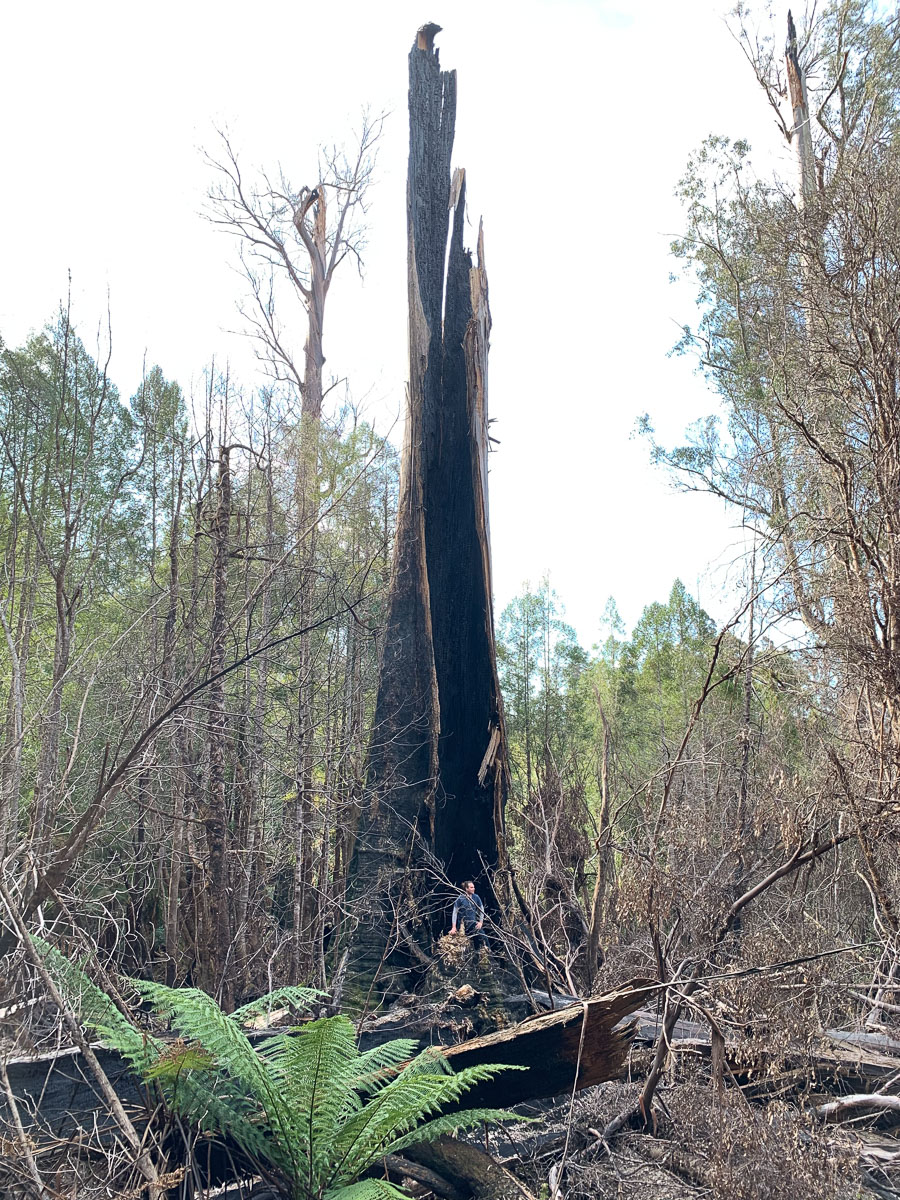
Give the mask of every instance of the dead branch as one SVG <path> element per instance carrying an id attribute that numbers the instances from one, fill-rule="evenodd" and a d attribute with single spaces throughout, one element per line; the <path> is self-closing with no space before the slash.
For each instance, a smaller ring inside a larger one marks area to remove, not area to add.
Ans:
<path id="1" fill-rule="evenodd" d="M 135 1165 L 150 1186 L 151 1200 L 161 1195 L 164 1189 L 159 1186 L 160 1175 L 150 1154 L 145 1148 L 139 1135 L 70 1008 L 63 998 L 42 959 L 35 949 L 25 923 L 3 881 L 0 878 L 0 896 L 17 931 L 24 952 L 57 1008 L 73 1041 L 78 1047 L 95 1078 L 107 1104 L 133 1154 Z"/>

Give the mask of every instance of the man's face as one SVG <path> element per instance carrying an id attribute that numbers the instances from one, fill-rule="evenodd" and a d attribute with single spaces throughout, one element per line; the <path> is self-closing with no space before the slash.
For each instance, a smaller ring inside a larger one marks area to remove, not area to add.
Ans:
<path id="1" fill-rule="evenodd" d="M 469 882 L 467 885 L 465 890 L 468 895 L 474 894 L 475 888 L 474 883 Z"/>

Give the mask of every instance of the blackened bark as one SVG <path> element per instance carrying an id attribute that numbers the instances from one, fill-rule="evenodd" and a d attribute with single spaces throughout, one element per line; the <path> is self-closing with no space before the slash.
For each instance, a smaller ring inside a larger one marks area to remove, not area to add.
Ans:
<path id="1" fill-rule="evenodd" d="M 507 784 L 505 735 L 495 662 L 487 510 L 487 348 L 490 325 L 481 236 L 477 268 L 463 245 L 465 178 L 461 170 L 450 176 L 456 105 L 456 72 L 442 72 L 430 39 L 420 39 L 410 52 L 410 149 L 407 199 L 409 327 L 409 383 L 395 551 L 368 772 L 368 791 L 351 871 L 351 892 L 360 926 L 350 975 L 359 983 L 383 971 L 379 991 L 388 987 L 389 967 L 402 967 L 402 957 L 392 953 L 397 913 L 424 938 L 429 933 L 427 896 L 442 868 L 454 883 L 471 877 L 490 906 L 492 895 L 489 873 L 498 862 L 498 839 Z M 453 226 L 449 257 L 446 249 L 452 210 Z M 430 913 L 436 925 L 448 914 Z"/>
<path id="2" fill-rule="evenodd" d="M 438 756 L 439 787 L 434 818 L 434 850 L 453 882 L 478 878 L 483 895 L 490 890 L 485 868 L 495 868 L 497 857 L 493 771 L 480 773 L 493 730 L 503 728 L 495 669 L 486 515 L 481 520 L 481 450 L 475 427 L 487 420 L 470 400 L 467 333 L 473 318 L 471 257 L 464 248 L 465 176 L 458 170 L 452 191 L 456 202 L 447 274 L 440 403 L 426 413 L 426 548 L 440 717 Z"/>

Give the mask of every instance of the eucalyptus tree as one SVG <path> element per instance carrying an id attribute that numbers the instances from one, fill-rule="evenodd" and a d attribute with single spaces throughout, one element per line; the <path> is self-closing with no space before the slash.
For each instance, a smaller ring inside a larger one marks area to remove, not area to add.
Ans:
<path id="1" fill-rule="evenodd" d="M 804 30 L 789 22 L 784 65 L 772 39 L 755 35 L 742 9 L 735 32 L 796 156 L 796 179 L 754 175 L 749 146 L 721 137 L 710 138 L 691 161 L 680 187 L 687 227 L 673 249 L 697 284 L 700 315 L 696 329 L 686 328 L 681 348 L 698 352 L 704 372 L 723 402 L 724 418 L 700 422 L 687 445 L 657 454 L 679 471 L 687 485 L 712 491 L 740 507 L 758 540 L 764 585 L 775 589 L 785 614 L 800 617 L 820 658 L 821 711 L 833 720 L 822 727 L 832 753 L 830 789 L 856 831 L 879 922 L 890 937 L 898 935 L 897 880 L 881 835 L 895 836 L 900 780 L 900 380 L 900 221 L 896 201 L 900 178 L 900 10 L 852 0 L 835 0 Z"/>
<path id="2" fill-rule="evenodd" d="M 5 561 L 10 588 L 4 608 L 4 633 L 14 666 L 10 702 L 13 716 L 5 749 L 10 758 L 5 789 L 6 826 L 11 829 L 21 781 L 22 707 L 32 643 L 38 624 L 53 642 L 52 666 L 37 704 L 40 715 L 29 821 L 33 845 L 39 853 L 47 849 L 60 799 L 60 751 L 64 697 L 81 615 L 98 589 L 115 588 L 130 545 L 135 513 L 134 485 L 143 463 L 143 433 L 108 377 L 108 358 L 102 366 L 87 352 L 74 327 L 69 309 L 62 309 L 55 323 L 18 350 L 4 350 L 0 375 L 0 444 L 4 459 L 6 527 Z M 81 717 L 76 709 L 74 739 L 77 743 Z"/>
<path id="3" fill-rule="evenodd" d="M 383 119 L 365 116 L 352 149 L 321 149 L 314 181 L 298 188 L 279 167 L 276 176 L 264 171 L 248 178 L 228 134 L 220 132 L 221 152 L 207 156 L 216 178 L 209 194 L 209 216 L 213 224 L 238 238 L 241 264 L 250 289 L 251 303 L 241 310 L 254 336 L 258 339 L 262 357 L 276 382 L 294 387 L 301 398 L 303 414 L 317 421 L 323 410 L 323 343 L 326 300 L 338 269 L 346 258 L 361 266 L 366 234 L 365 217 Z M 286 320 L 285 312 L 298 305 L 305 318 L 306 337 L 302 352 L 298 354 L 292 320 Z"/>

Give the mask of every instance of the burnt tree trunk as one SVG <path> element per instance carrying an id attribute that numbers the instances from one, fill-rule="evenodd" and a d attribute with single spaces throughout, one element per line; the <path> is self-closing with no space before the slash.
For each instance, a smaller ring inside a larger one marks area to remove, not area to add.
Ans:
<path id="1" fill-rule="evenodd" d="M 450 918 L 427 902 L 442 874 L 454 884 L 472 878 L 490 907 L 493 892 L 490 875 L 501 853 L 503 811 L 508 785 L 506 743 L 494 645 L 487 493 L 487 361 L 490 320 L 481 230 L 476 266 L 463 246 L 465 175 L 450 170 L 456 108 L 456 74 L 441 71 L 431 26 L 422 29 L 409 57 L 410 148 L 407 197 L 409 329 L 409 383 L 394 560 L 368 769 L 368 786 L 351 871 L 351 890 L 359 923 L 352 974 L 358 985 L 381 974 L 377 991 L 391 990 L 391 968 L 403 968 L 404 952 L 395 953 L 397 917 L 427 939 L 432 925 Z"/>

